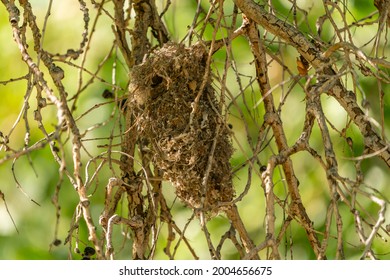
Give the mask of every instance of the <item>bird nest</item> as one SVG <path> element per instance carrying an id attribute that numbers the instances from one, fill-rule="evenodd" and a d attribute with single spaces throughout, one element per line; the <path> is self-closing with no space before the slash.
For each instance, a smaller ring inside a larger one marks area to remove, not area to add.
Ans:
<path id="1" fill-rule="evenodd" d="M 153 153 L 153 162 L 163 173 L 164 179 L 169 180 L 174 186 L 178 198 L 193 209 L 220 210 L 220 203 L 231 201 L 234 195 L 232 184 L 231 171 L 229 160 L 233 152 L 230 131 L 221 112 L 220 105 L 214 89 L 211 84 L 212 80 L 207 67 L 207 60 L 208 54 L 206 48 L 198 44 L 188 48 L 180 44 L 170 43 L 155 51 L 141 64 L 132 68 L 130 90 L 130 103 L 137 115 L 137 123 L 140 135 L 149 142 Z"/>

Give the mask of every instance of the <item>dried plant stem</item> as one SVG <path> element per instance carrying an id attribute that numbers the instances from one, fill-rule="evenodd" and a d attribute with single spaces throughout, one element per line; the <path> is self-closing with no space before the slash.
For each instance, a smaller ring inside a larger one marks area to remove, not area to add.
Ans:
<path id="1" fill-rule="evenodd" d="M 387 144 L 384 139 L 381 139 L 374 130 L 371 124 L 367 119 L 365 115 L 356 102 L 356 94 L 349 91 L 345 88 L 338 79 L 332 79 L 336 73 L 329 64 L 329 60 L 323 56 L 321 52 L 298 30 L 285 21 L 279 19 L 273 14 L 266 12 L 263 6 L 257 4 L 252 0 L 236 0 L 235 2 L 248 18 L 254 21 L 262 26 L 270 32 L 284 40 L 293 47 L 318 71 L 324 75 L 328 76 L 328 81 L 334 82 L 333 86 L 327 89 L 326 93 L 335 98 L 346 111 L 350 117 L 359 128 L 364 138 L 365 145 L 372 151 L 384 150 L 379 155 L 390 168 L 390 145 Z"/>
<path id="2" fill-rule="evenodd" d="M 356 1 L 310 1 L 285 1 L 286 11 L 271 1 L 238 0 L 232 1 L 200 1 L 183 9 L 193 13 L 187 29 L 178 27 L 175 18 L 180 1 L 132 0 L 77 1 L 74 11 L 80 17 L 69 28 L 54 15 L 63 2 L 49 0 L 45 8 L 29 0 L 1 0 L 9 21 L 9 40 L 17 44 L 3 44 L 21 54 L 15 63 L 7 57 L 0 83 L 6 104 L 0 123 L 0 173 L 6 168 L 15 190 L 43 208 L 48 204 L 29 195 L 31 185 L 47 181 L 44 191 L 53 193 L 55 223 L 46 225 L 54 228 L 54 238 L 49 245 L 52 253 L 68 249 L 69 258 L 117 259 L 198 258 L 224 259 L 233 255 L 243 259 L 293 259 L 309 256 L 318 259 L 347 259 L 358 251 L 362 259 L 379 259 L 390 234 L 390 225 L 385 224 L 389 203 L 387 170 L 390 166 L 390 144 L 387 138 L 387 92 L 390 85 L 388 35 L 390 16 L 389 0 L 370 1 L 374 11 L 356 17 Z M 18 221 L 13 219 L 15 208 L 2 188 L 0 197 L 17 231 Z M 74 216 L 63 232 L 63 216 L 70 206 Z M 49 157 L 58 170 L 42 174 Z M 354 35 L 362 29 L 370 35 L 365 38 Z M 227 226 L 220 236 L 215 236 L 214 225 L 220 230 Z M 56 36 L 55 32 L 64 28 L 67 36 Z M 26 189 L 26 176 L 34 176 Z M 225 215 L 228 221 L 217 218 L 219 213 Z M 30 173 L 24 173 L 26 164 L 31 167 Z M 258 217 L 250 219 L 254 208 Z M 354 222 L 356 230 L 347 233 Z M 67 248 L 62 248 L 62 234 Z M 1 58 L 9 53 L 6 48 Z"/>
<path id="3" fill-rule="evenodd" d="M 225 210 L 225 212 L 235 230 L 237 231 L 240 237 L 242 244 L 242 245 L 245 249 L 246 253 L 249 254 L 248 259 L 259 259 L 258 255 L 254 247 L 253 241 L 252 241 L 240 216 L 236 205 L 232 205 Z"/>
<path id="4" fill-rule="evenodd" d="M 269 83 L 267 71 L 267 64 L 264 47 L 260 39 L 258 31 L 253 22 L 245 17 L 244 18 L 247 22 L 247 36 L 250 43 L 252 52 L 255 58 L 257 77 L 260 88 L 263 95 L 265 110 L 266 108 L 265 122 L 270 125 L 274 133 L 275 139 L 279 152 L 282 152 L 288 149 L 287 141 L 280 117 L 277 113 L 274 104 L 272 95 L 267 94 L 271 88 Z M 293 205 L 294 214 L 297 215 L 307 230 L 307 233 L 313 249 L 318 256 L 319 252 L 319 242 L 312 228 L 312 223 L 306 212 L 305 208 L 302 203 L 298 187 L 298 181 L 294 173 L 293 165 L 290 158 L 284 158 L 278 164 L 282 164 Z M 276 244 L 275 239 L 275 216 L 273 206 L 273 189 L 272 176 L 275 162 L 269 161 L 269 165 L 267 169 L 267 176 L 265 176 L 265 190 L 267 205 L 267 237 L 272 240 L 271 244 Z M 273 258 L 279 258 L 277 246 L 273 246 Z"/>

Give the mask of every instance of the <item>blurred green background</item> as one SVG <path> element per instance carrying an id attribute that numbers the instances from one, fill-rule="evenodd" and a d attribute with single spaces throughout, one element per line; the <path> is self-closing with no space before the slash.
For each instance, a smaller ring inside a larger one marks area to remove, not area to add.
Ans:
<path id="1" fill-rule="evenodd" d="M 50 246 L 55 237 L 56 209 L 52 202 L 59 179 L 59 166 L 54 162 L 50 149 L 46 147 L 14 161 L 10 160 L 0 165 L 0 190 L 4 193 L 6 204 L 0 200 L 0 259 L 80 259 L 81 255 L 74 252 L 75 238 L 68 244 L 64 245 L 79 198 L 69 181 L 65 177 L 59 193 L 60 213 L 58 236 L 62 243 L 58 246 Z M 77 123 L 82 131 L 97 124 L 101 125 L 87 133 L 85 147 L 93 157 L 105 152 L 104 145 L 108 144 L 108 136 L 114 131 L 118 132 L 118 113 L 115 105 L 102 97 L 102 92 L 114 84 L 123 89 L 118 91 L 119 95 L 124 94 L 128 81 L 128 71 L 115 51 L 106 59 L 113 45 L 112 22 L 107 16 L 101 16 L 98 21 L 85 60 L 85 68 L 94 73 L 103 64 L 97 79 L 80 94 L 75 115 L 81 116 Z M 4 82 L 27 75 L 28 70 L 12 37 L 12 32 L 4 5 L 0 5 L 0 130 L 4 136 L 10 134 L 9 144 L 16 151 L 23 148 L 26 131 L 25 121 L 19 115 L 24 105 L 27 83 L 23 79 L 10 82 Z M 44 48 L 51 53 L 64 53 L 71 48 L 78 49 L 83 28 L 82 14 L 77 1 L 62 0 L 53 2 L 43 43 Z M 329 200 L 329 193 L 324 173 L 317 162 L 306 154 L 300 153 L 292 157 L 300 183 L 303 202 L 311 219 L 318 225 L 323 225 Z M 250 112 L 246 111 L 243 120 L 238 114 L 237 108 L 231 107 L 229 120 L 233 127 L 237 140 L 235 144 L 236 152 L 231 162 L 234 168 L 241 165 L 251 153 L 243 123 L 248 123 L 250 135 L 256 139 L 263 112 L 262 106 L 255 106 L 259 101 L 258 85 L 246 89 L 243 94 Z M 238 205 L 245 224 L 256 244 L 264 240 L 264 195 L 259 178 L 254 175 L 249 193 Z M 181 41 L 186 34 L 196 12 L 196 1 L 174 1 L 164 18 L 173 41 Z M 290 145 L 294 143 L 302 130 L 305 106 L 303 90 L 298 88 L 290 93 L 283 110 L 282 117 Z M 366 186 L 374 187 L 390 199 L 390 170 L 378 159 L 372 158 L 362 162 Z M 243 84 L 248 84 L 255 74 L 250 51 L 245 38 L 237 38 L 231 47 Z M 348 207 L 341 205 L 340 210 L 343 217 L 344 239 L 348 241 L 345 249 L 347 259 L 359 259 L 363 247 L 359 245 L 352 215 Z M 96 224 L 103 208 L 104 188 L 111 173 L 110 167 L 104 165 L 90 188 L 92 208 Z M 362 91 L 358 97 L 360 101 L 364 92 L 370 104 L 369 115 L 380 121 L 379 98 L 377 81 L 371 77 L 362 77 L 358 79 Z M 357 129 L 352 126 L 346 131 L 354 140 L 354 150 L 352 154 L 345 142 L 335 131 L 331 131 L 337 153 L 342 159 L 360 155 L 363 149 L 362 139 Z M 295 222 L 289 229 L 293 242 L 294 259 L 306 259 L 313 258 L 305 233 Z M 182 229 L 193 213 L 175 199 L 173 190 L 168 183 L 164 183 L 164 191 L 177 225 Z M 325 13 L 321 5 L 314 5 L 314 1 L 296 1 L 298 5 L 308 11 L 308 24 L 298 11 L 299 26 L 305 32 L 311 33 L 315 28 L 315 21 Z M 73 66 L 58 63 L 65 71 L 64 85 L 71 98 L 80 88 L 79 82 L 81 76 L 84 82 L 92 77 L 88 72 L 81 73 Z M 324 96 L 323 103 L 327 118 L 340 132 L 347 123 L 346 114 L 334 100 Z M 205 246 L 205 238 L 196 219 L 189 223 L 186 235 L 202 260 L 210 258 L 206 246 L 203 251 L 199 246 Z M 347 1 L 348 21 L 358 20 L 376 11 L 371 1 Z M 364 32 L 355 26 L 351 30 L 355 44 L 369 52 L 371 45 L 363 46 L 368 40 L 368 33 L 372 37 L 377 31 L 378 25 L 364 26 Z M 229 228 L 229 220 L 219 215 L 207 224 L 215 244 Z M 276 43 L 269 45 L 270 51 L 281 53 L 291 71 L 296 73 L 296 51 Z M 29 99 L 30 109 L 27 114 L 31 132 L 29 145 L 44 138 L 32 116 L 36 106 L 34 96 Z M 118 237 L 116 247 L 124 247 L 117 254 L 118 259 L 130 257 L 131 251 L 131 240 L 123 240 L 122 228 L 118 226 L 115 233 Z M 384 237 L 375 240 L 374 247 L 380 259 L 390 259 L 389 237 L 382 233 Z M 30 0 L 39 25 L 42 30 L 49 1 Z M 389 138 L 390 86 L 383 84 L 384 99 L 385 133 Z M 234 183 L 238 195 L 243 191 L 247 180 L 247 168 L 235 172 Z M 281 76 L 283 69 L 273 61 L 269 66 L 271 84 L 275 85 L 287 77 Z M 291 19 L 290 1 L 271 1 L 281 17 Z M 54 129 L 57 113 L 51 105 L 42 110 L 46 127 Z M 355 177 L 354 161 L 341 160 L 340 173 L 346 177 Z M 162 228 L 155 259 L 167 259 L 163 250 L 167 235 L 166 228 Z M 82 222 L 79 231 L 79 247 L 81 252 L 88 244 L 86 227 Z M 226 54 L 222 49 L 214 57 L 215 72 L 222 71 Z M 323 142 L 316 127 L 311 142 L 312 147 L 321 152 Z M 241 92 L 233 73 L 229 73 L 228 88 L 235 94 Z M 367 199 L 362 199 L 362 204 L 373 216 L 377 215 L 378 206 Z M 229 243 L 224 249 L 225 258 L 238 258 L 235 248 Z M 179 259 L 192 258 L 185 246 L 180 246 L 175 257 Z M 322 39 L 330 39 L 332 35 L 330 24 L 325 23 Z M 275 182 L 275 193 L 281 196 L 285 193 L 284 184 Z M 274 90 L 274 99 L 279 102 L 286 88 Z M 98 11 L 89 3 L 91 25 Z M 211 40 L 213 28 L 209 25 L 205 30 L 204 37 Z M 259 156 L 264 164 L 273 151 L 268 150 Z M 28 32 L 31 57 L 35 58 L 31 36 Z M 389 47 L 384 39 L 381 47 L 390 55 Z M 87 169 L 91 173 L 97 168 L 98 160 Z M 331 238 L 330 250 L 337 248 L 336 240 Z M 90 157 L 84 152 L 83 164 L 84 169 Z M 10 152 L 0 151 L 0 162 Z M 105 10 L 112 12 L 112 4 L 107 2 Z M 226 3 L 226 9 L 231 11 L 232 3 Z M 281 223 L 281 209 L 276 223 Z M 112 68 L 117 67 L 114 80 Z M 65 159 L 71 164 L 71 154 Z M 388 224 L 390 217 L 388 209 L 386 216 Z M 278 182 L 278 173 L 273 181 Z M 224 32 L 216 35 L 220 39 Z M 14 228 L 13 219 L 19 232 Z M 206 0 L 203 7 L 208 7 Z M 325 230 L 316 226 L 319 231 Z M 39 202 L 40 206 L 31 201 Z M 268 39 L 274 38 L 268 34 Z"/>

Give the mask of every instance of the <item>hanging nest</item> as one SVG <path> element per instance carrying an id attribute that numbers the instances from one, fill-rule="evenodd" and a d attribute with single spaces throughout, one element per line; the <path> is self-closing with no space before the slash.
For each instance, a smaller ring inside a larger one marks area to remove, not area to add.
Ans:
<path id="1" fill-rule="evenodd" d="M 137 115 L 137 123 L 140 135 L 150 143 L 153 153 L 153 163 L 164 172 L 164 179 L 169 180 L 174 186 L 178 198 L 193 209 L 220 210 L 218 204 L 222 202 L 230 202 L 235 194 L 232 186 L 231 167 L 229 161 L 233 151 L 230 136 L 230 132 L 221 113 L 220 105 L 216 97 L 216 93 L 211 84 L 211 75 L 205 77 L 207 60 L 208 55 L 205 47 L 198 44 L 188 48 L 179 44 L 169 43 L 155 51 L 140 65 L 134 67 L 131 74 L 130 95 L 130 103 Z M 200 98 L 195 102 L 198 93 Z"/>

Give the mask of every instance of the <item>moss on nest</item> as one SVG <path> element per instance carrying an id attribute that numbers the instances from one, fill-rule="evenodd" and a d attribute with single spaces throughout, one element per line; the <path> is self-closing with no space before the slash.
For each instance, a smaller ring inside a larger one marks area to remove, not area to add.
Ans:
<path id="1" fill-rule="evenodd" d="M 178 198 L 194 210 L 200 208 L 218 210 L 218 203 L 231 201 L 234 195 L 231 177 L 231 167 L 229 161 L 233 151 L 230 136 L 230 132 L 221 114 L 215 91 L 211 85 L 211 75 L 205 76 L 206 70 L 207 52 L 205 48 L 199 44 L 187 48 L 179 44 L 169 43 L 155 51 L 140 65 L 134 67 L 131 74 L 130 97 L 131 105 L 138 116 L 137 124 L 140 134 L 149 141 L 153 150 L 153 163 L 164 172 L 164 178 L 172 182 L 175 187 Z M 202 88 L 200 99 L 195 107 L 195 101 Z M 207 173 L 210 161 L 212 166 Z"/>

